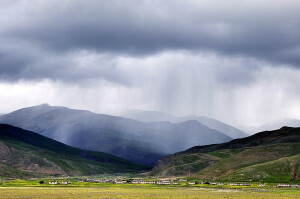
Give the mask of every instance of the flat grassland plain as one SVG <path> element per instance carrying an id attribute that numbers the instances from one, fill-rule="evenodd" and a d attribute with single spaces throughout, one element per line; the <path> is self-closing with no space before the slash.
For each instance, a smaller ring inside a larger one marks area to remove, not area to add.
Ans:
<path id="1" fill-rule="evenodd" d="M 110 199 L 149 198 L 197 198 L 204 198 L 217 199 L 221 198 L 232 199 L 232 198 L 239 199 L 246 199 L 250 198 L 261 199 L 271 199 L 300 198 L 300 189 L 294 188 L 276 188 L 271 185 L 263 187 L 258 187 L 254 184 L 249 187 L 247 187 L 216 186 L 202 185 L 185 186 L 181 185 L 177 186 L 161 185 L 144 185 L 116 184 L 94 183 L 71 183 L 73 184 L 64 186 L 60 185 L 47 185 L 49 184 L 39 185 L 37 181 L 33 182 L 23 181 L 15 181 L 3 183 L 0 183 L 0 199 L 11 198 L 71 198 Z"/>

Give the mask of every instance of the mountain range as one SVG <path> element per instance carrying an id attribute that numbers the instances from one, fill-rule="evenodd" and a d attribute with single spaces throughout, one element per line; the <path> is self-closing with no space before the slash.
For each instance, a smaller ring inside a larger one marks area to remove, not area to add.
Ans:
<path id="1" fill-rule="evenodd" d="M 0 178 L 28 178 L 35 177 L 58 176 L 77 176 L 81 175 L 106 174 L 125 172 L 138 172 L 149 168 L 149 167 L 136 164 L 118 157 L 104 153 L 85 150 L 74 148 L 33 132 L 5 124 L 0 124 Z"/>
<path id="2" fill-rule="evenodd" d="M 269 181 L 267 182 L 299 181 L 300 171 L 300 128 L 282 127 L 281 129 L 270 131 L 264 131 L 248 137 L 240 139 L 236 139 L 222 144 L 217 144 L 202 146 L 196 146 L 182 152 L 166 156 L 159 160 L 156 165 L 150 173 L 151 175 L 162 176 L 189 176 L 204 180 L 251 181 Z"/>
<path id="3" fill-rule="evenodd" d="M 0 177 L 19 178 L 25 178 L 55 176 L 71 176 L 136 172 L 149 170 L 151 165 L 155 165 L 148 175 L 161 177 L 182 176 L 206 180 L 235 181 L 297 182 L 299 182 L 300 168 L 300 128 L 284 127 L 277 130 L 260 132 L 248 137 L 240 130 L 216 120 L 201 116 L 194 116 L 178 117 L 158 112 L 136 110 L 123 113 L 123 117 L 119 117 L 95 113 L 83 110 L 76 110 L 64 107 L 42 105 L 25 108 L 0 116 Z M 292 120 L 289 124 L 297 126 L 299 120 Z M 264 128 L 275 128 L 272 124 Z M 236 140 L 231 137 L 238 137 Z"/>
<path id="4" fill-rule="evenodd" d="M 196 116 L 194 115 L 179 117 L 164 113 L 155 111 L 146 111 L 134 109 L 135 110 L 127 110 L 121 113 L 120 116 L 140 121 L 145 122 L 150 122 L 167 121 L 173 123 L 178 123 L 190 120 L 194 120 L 212 129 L 214 129 L 234 139 L 239 138 L 247 137 L 249 135 L 248 134 L 239 129 L 214 119 L 203 116 Z"/>
<path id="5" fill-rule="evenodd" d="M 141 164 L 154 165 L 158 159 L 165 155 L 184 150 L 196 145 L 204 145 L 216 143 L 220 143 L 232 140 L 232 138 L 224 133 L 208 127 L 197 120 L 187 120 L 176 123 L 170 123 L 169 121 L 143 122 L 131 119 L 95 113 L 83 110 L 75 110 L 64 107 L 50 106 L 46 104 L 21 109 L 5 115 L 0 116 L 0 123 L 8 124 L 35 132 L 63 143 L 77 148 L 108 153 Z"/>

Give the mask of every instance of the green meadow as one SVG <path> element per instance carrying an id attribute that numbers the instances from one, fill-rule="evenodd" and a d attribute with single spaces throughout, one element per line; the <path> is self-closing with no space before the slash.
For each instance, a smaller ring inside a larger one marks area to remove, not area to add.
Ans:
<path id="1" fill-rule="evenodd" d="M 72 184 L 68 185 L 58 185 L 40 184 L 38 180 L 13 180 L 0 183 L 0 198 L 70 198 L 91 198 L 89 199 L 98 198 L 96 199 L 103 198 L 109 199 L 116 198 L 122 199 L 137 198 L 208 198 L 212 199 L 227 198 L 227 199 L 234 198 L 247 199 L 253 198 L 258 199 L 295 198 L 299 198 L 300 193 L 300 189 L 294 188 L 276 188 L 274 184 L 268 184 L 264 187 L 258 187 L 257 184 L 253 183 L 248 187 L 244 186 L 240 187 L 236 187 L 227 185 L 218 185 L 218 186 L 198 184 L 194 185 L 188 185 L 185 183 L 178 185 L 146 185 L 122 184 L 100 183 L 94 183 L 71 181 Z"/>

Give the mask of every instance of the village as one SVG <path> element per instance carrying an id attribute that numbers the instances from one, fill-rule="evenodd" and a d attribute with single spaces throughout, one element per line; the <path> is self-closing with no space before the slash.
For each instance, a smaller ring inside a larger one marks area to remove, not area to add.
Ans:
<path id="1" fill-rule="evenodd" d="M 208 185 L 216 185 L 223 186 L 221 185 L 238 186 L 250 186 L 250 183 L 245 183 L 227 182 L 229 183 L 220 182 L 200 181 L 202 182 L 196 181 L 191 181 L 184 179 L 175 179 L 169 180 L 171 179 L 153 180 L 149 180 L 140 178 L 120 179 L 115 179 L 106 178 L 102 179 L 91 179 L 77 180 L 77 183 L 101 183 L 122 184 L 142 184 L 163 185 L 195 185 L 199 184 Z M 285 188 L 290 188 L 288 187 L 295 188 L 300 188 L 300 185 L 296 184 L 281 184 L 283 183 L 275 185 L 272 187 Z M 69 181 L 62 181 L 60 182 L 57 180 L 54 181 L 49 181 L 50 186 L 51 185 L 68 185 L 73 184 Z M 265 186 L 265 183 L 258 183 L 255 185 L 261 187 Z"/>

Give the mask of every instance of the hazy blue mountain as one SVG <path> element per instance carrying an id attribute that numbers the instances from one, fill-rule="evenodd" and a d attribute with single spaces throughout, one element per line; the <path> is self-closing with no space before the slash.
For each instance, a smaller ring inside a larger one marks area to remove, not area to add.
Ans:
<path id="1" fill-rule="evenodd" d="M 202 116 L 196 116 L 192 115 L 190 116 L 178 117 L 163 113 L 155 111 L 148 111 L 138 110 L 134 109 L 136 110 L 129 110 L 122 112 L 120 116 L 137 120 L 145 122 L 166 121 L 168 121 L 172 123 L 177 123 L 186 121 L 191 120 L 195 120 L 204 125 L 210 127 L 208 128 L 214 129 L 226 135 L 235 139 L 238 138 L 242 138 L 248 136 L 248 134 L 234 127 L 214 119 Z"/>
<path id="2" fill-rule="evenodd" d="M 169 122 L 158 122 L 146 123 L 130 119 L 94 113 L 88 111 L 71 109 L 63 107 L 50 106 L 45 104 L 37 106 L 24 108 L 2 116 L 0 118 L 0 123 L 5 123 L 33 131 L 72 146 L 84 149 L 109 153 L 138 163 L 152 165 L 161 157 L 164 155 L 184 150 L 193 146 L 224 142 L 233 139 L 194 120 L 173 124 Z"/>
<path id="3" fill-rule="evenodd" d="M 178 118 L 175 116 L 168 114 L 156 111 L 147 111 L 135 109 L 129 109 L 131 110 L 126 110 L 121 113 L 120 116 L 123 117 L 132 119 L 144 122 L 152 122 L 167 121 L 172 122 L 177 120 Z"/>

